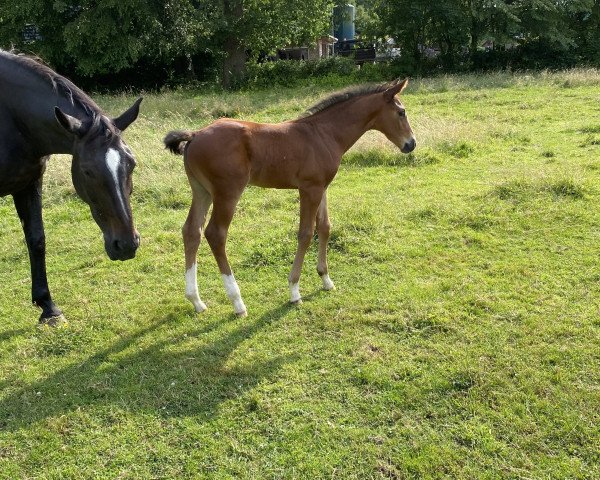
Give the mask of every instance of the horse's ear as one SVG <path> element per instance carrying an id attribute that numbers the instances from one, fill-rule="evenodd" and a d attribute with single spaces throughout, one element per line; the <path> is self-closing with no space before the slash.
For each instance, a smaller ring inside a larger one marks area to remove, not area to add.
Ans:
<path id="1" fill-rule="evenodd" d="M 406 78 L 400 82 L 399 79 L 394 80 L 390 85 L 384 92 L 384 97 L 387 102 L 391 102 L 396 95 L 402 92 L 408 83 L 408 78 Z"/>
<path id="2" fill-rule="evenodd" d="M 139 107 L 144 97 L 139 97 L 135 102 L 130 108 L 121 115 L 113 119 L 113 122 L 120 131 L 124 131 L 133 121 L 135 121 L 139 113 Z"/>
<path id="3" fill-rule="evenodd" d="M 64 113 L 58 106 L 55 106 L 55 116 L 58 121 L 62 127 L 70 133 L 75 135 L 81 138 L 87 131 L 84 127 L 81 121 L 76 118 Z"/>

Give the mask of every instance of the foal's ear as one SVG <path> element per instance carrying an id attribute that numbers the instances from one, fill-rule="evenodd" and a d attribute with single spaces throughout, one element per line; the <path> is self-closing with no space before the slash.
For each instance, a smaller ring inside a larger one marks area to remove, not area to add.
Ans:
<path id="1" fill-rule="evenodd" d="M 124 131 L 133 121 L 135 121 L 139 113 L 139 107 L 144 97 L 139 97 L 135 102 L 130 108 L 121 115 L 113 119 L 113 122 L 120 131 Z"/>
<path id="2" fill-rule="evenodd" d="M 81 121 L 76 118 L 64 113 L 58 106 L 55 106 L 55 116 L 58 121 L 62 127 L 70 133 L 75 135 L 81 137 L 88 131 L 83 125 Z"/>
<path id="3" fill-rule="evenodd" d="M 395 96 L 403 91 L 408 84 L 408 78 L 406 78 L 400 82 L 399 79 L 397 79 L 391 83 L 391 84 L 384 92 L 384 97 L 387 102 L 391 102 Z"/>

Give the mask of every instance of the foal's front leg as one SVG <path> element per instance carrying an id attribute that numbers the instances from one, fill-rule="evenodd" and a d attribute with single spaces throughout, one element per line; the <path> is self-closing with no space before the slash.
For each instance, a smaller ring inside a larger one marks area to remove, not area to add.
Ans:
<path id="1" fill-rule="evenodd" d="M 22 224 L 28 249 L 30 260 L 32 283 L 32 302 L 43 310 L 38 322 L 54 326 L 65 320 L 61 312 L 56 306 L 52 300 L 47 281 L 45 257 L 46 249 L 44 228 L 42 216 L 42 199 L 41 195 L 42 183 L 41 177 L 32 184 L 20 192 L 13 195 L 14 203 Z"/>
<path id="2" fill-rule="evenodd" d="M 327 247 L 330 236 L 331 225 L 329 219 L 327 201 L 327 191 L 325 191 L 317 212 L 317 229 L 319 245 L 318 252 L 318 258 L 317 271 L 321 278 L 324 290 L 332 290 L 336 288 L 328 273 L 327 254 Z"/>
<path id="3" fill-rule="evenodd" d="M 315 219 L 319 205 L 324 194 L 324 189 L 319 187 L 312 187 L 311 189 L 300 189 L 300 224 L 298 234 L 298 247 L 290 274 L 288 279 L 290 291 L 290 302 L 294 304 L 301 304 L 301 297 L 299 289 L 299 281 L 305 254 L 312 240 L 315 227 Z"/>

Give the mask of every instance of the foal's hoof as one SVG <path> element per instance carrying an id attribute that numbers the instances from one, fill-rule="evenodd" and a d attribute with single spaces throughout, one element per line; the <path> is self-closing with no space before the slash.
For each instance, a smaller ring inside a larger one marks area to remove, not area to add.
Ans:
<path id="1" fill-rule="evenodd" d="M 194 307 L 194 309 L 196 313 L 200 313 L 204 312 L 207 308 L 206 304 L 196 295 L 198 294 L 189 294 L 191 295 L 186 294 L 186 299 L 190 301 Z"/>
<path id="2" fill-rule="evenodd" d="M 57 316 L 43 317 L 42 315 L 39 320 L 39 326 L 46 326 L 58 328 L 67 326 L 69 324 L 64 316 L 61 314 Z"/>
<path id="3" fill-rule="evenodd" d="M 200 301 L 199 303 L 194 305 L 195 312 L 197 313 L 201 313 L 207 310 L 207 307 L 205 303 Z"/>
<path id="4" fill-rule="evenodd" d="M 321 277 L 323 284 L 323 289 L 327 291 L 335 290 L 335 286 L 333 282 L 330 278 L 328 274 L 326 274 Z"/>

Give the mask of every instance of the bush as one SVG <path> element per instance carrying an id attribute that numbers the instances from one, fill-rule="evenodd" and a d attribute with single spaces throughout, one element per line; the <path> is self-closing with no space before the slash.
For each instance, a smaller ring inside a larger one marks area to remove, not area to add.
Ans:
<path id="1" fill-rule="evenodd" d="M 352 59 L 345 57 L 331 57 L 326 59 L 304 61 L 292 60 L 282 60 L 257 64 L 251 63 L 247 65 L 246 75 L 237 83 L 236 88 L 258 89 L 279 86 L 296 86 L 317 79 L 333 86 L 341 86 L 351 83 L 376 82 L 390 81 L 395 78 L 411 75 L 411 71 L 402 63 L 398 61 L 380 62 L 371 64 L 367 63 L 360 66 L 356 65 Z"/>
<path id="2" fill-rule="evenodd" d="M 289 60 L 281 60 L 272 62 L 258 63 L 251 63 L 247 65 L 246 74 L 244 78 L 240 80 L 238 87 L 257 88 L 271 87 L 276 85 L 289 86 L 297 85 L 309 78 L 322 78 L 330 76 L 351 76 L 356 68 L 352 59 L 340 57 L 332 57 L 326 59 L 305 61 Z"/>

